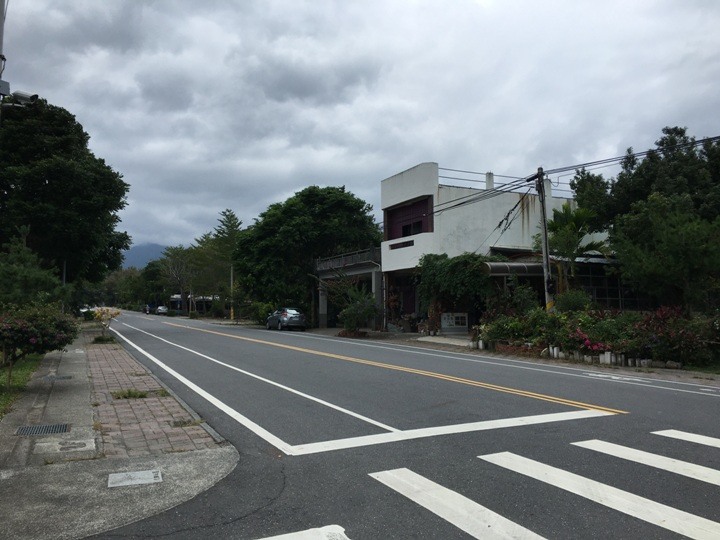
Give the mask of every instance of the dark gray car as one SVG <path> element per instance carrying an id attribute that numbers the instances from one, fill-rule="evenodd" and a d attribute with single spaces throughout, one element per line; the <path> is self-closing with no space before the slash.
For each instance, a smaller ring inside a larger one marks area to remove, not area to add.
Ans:
<path id="1" fill-rule="evenodd" d="M 271 329 L 275 328 L 279 330 L 297 328 L 304 331 L 306 328 L 306 321 L 305 316 L 299 309 L 290 307 L 281 307 L 269 315 L 266 322 L 266 328 Z"/>

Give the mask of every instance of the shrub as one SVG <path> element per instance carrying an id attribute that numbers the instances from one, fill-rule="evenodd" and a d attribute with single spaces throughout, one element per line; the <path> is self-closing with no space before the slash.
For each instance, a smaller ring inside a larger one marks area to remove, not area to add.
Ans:
<path id="1" fill-rule="evenodd" d="M 253 302 L 247 307 L 246 316 L 258 324 L 265 325 L 269 314 L 273 312 L 275 308 L 273 304 L 262 302 Z"/>
<path id="2" fill-rule="evenodd" d="M 191 311 L 189 314 L 189 318 L 192 319 L 198 319 L 199 317 L 199 313 L 196 311 Z"/>
<path id="3" fill-rule="evenodd" d="M 7 385 L 10 385 L 13 365 L 30 354 L 44 354 L 54 350 L 61 349 L 72 342 L 77 336 L 80 328 L 73 318 L 62 313 L 58 305 L 38 304 L 29 304 L 20 308 L 13 306 L 5 306 L 0 309 L 0 345 L 2 349 L 2 364 L 7 365 Z"/>
<path id="4" fill-rule="evenodd" d="M 555 309 L 559 312 L 575 312 L 587 310 L 591 302 L 591 298 L 585 291 L 574 289 L 576 290 L 569 290 L 556 296 L 555 301 Z"/>
<path id="5" fill-rule="evenodd" d="M 368 320 L 376 316 L 379 312 L 379 308 L 376 304 L 374 299 L 372 293 L 354 288 L 349 290 L 347 294 L 351 298 L 344 309 L 338 314 L 338 318 L 342 321 L 344 329 L 348 332 L 356 332 L 362 326 L 366 325 Z"/>

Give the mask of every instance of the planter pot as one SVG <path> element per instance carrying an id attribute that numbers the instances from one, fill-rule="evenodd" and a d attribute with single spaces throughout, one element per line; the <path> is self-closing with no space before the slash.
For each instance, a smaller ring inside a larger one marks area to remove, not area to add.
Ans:
<path id="1" fill-rule="evenodd" d="M 627 366 L 630 367 L 635 367 L 636 365 L 636 359 L 634 358 L 627 358 Z"/>
<path id="2" fill-rule="evenodd" d="M 587 363 L 592 363 L 593 361 L 593 357 L 589 355 L 584 355 L 583 358 L 584 362 Z"/>
<path id="3" fill-rule="evenodd" d="M 603 352 L 599 357 L 599 362 L 600 364 L 609 365 L 612 363 L 612 353 L 608 351 Z"/>
<path id="4" fill-rule="evenodd" d="M 484 350 L 486 348 L 483 340 L 478 340 L 477 345 L 478 343 L 478 347 L 476 347 L 480 350 Z"/>

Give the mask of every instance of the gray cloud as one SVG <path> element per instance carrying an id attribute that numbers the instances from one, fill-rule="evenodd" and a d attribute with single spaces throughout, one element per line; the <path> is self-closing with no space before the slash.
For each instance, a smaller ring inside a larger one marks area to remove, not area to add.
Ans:
<path id="1" fill-rule="evenodd" d="M 15 89 L 31 90 L 74 113 L 91 137 L 91 149 L 122 174 L 132 188 L 121 221 L 136 242 L 186 244 L 214 227 L 220 210 L 230 207 L 247 225 L 270 205 L 309 185 L 342 185 L 374 206 L 380 220 L 380 180 L 422 161 L 438 161 L 442 166 L 513 175 L 531 174 L 537 166 L 558 167 L 622 154 L 629 145 L 641 150 L 652 146 L 664 125 L 683 125 L 698 137 L 718 135 L 720 61 L 719 4 L 714 2 L 622 2 L 456 0 L 452 2 L 383 0 L 360 2 L 324 0 L 306 3 L 284 0 L 238 2 L 173 0 L 123 2 L 11 0 L 6 24 L 4 52 L 8 59 L 4 77 Z"/>

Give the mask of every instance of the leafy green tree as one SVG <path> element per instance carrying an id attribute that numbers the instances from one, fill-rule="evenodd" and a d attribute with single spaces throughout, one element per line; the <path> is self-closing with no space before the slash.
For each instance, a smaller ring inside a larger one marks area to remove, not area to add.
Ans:
<path id="1" fill-rule="evenodd" d="M 193 250 L 180 246 L 165 248 L 160 264 L 161 274 L 163 278 L 176 293 L 181 295 L 181 311 L 188 311 L 188 297 L 192 290 L 191 288 L 195 272 L 191 259 Z"/>
<path id="2" fill-rule="evenodd" d="M 716 306 L 720 296 L 720 216 L 711 221 L 704 220 L 696 212 L 691 195 L 666 195 L 653 192 L 647 200 L 636 202 L 629 213 L 619 216 L 610 238 L 621 265 L 623 276 L 654 296 L 662 303 L 668 305 L 681 305 L 691 308 L 706 310 Z"/>
<path id="3" fill-rule="evenodd" d="M 560 292 L 568 290 L 576 275 L 577 259 L 592 251 L 606 251 L 606 246 L 604 241 L 589 240 L 593 229 L 596 216 L 594 211 L 581 207 L 573 210 L 569 203 L 564 203 L 560 210 L 553 208 L 553 217 L 547 223 L 549 249 L 551 254 L 558 256 L 558 263 L 561 270 L 560 281 Z M 539 249 L 540 241 L 539 235 L 535 235 L 536 249 Z"/>
<path id="4" fill-rule="evenodd" d="M 231 281 L 234 281 L 233 255 L 241 232 L 242 221 L 240 221 L 232 210 L 226 209 L 220 213 L 219 223 L 211 233 L 207 233 L 196 239 L 191 254 L 192 264 L 196 269 L 193 290 L 199 294 L 222 297 L 223 301 L 232 299 L 234 295 L 230 287 Z"/>
<path id="5" fill-rule="evenodd" d="M 283 202 L 271 205 L 254 223 L 239 234 L 235 256 L 235 267 L 242 290 L 250 299 L 278 303 L 290 302 L 307 311 L 311 301 L 316 283 L 312 276 L 316 259 L 378 246 L 381 240 L 381 232 L 373 220 L 371 206 L 347 191 L 342 187 L 327 187 L 309 186 Z"/>
<path id="6" fill-rule="evenodd" d="M 117 212 L 125 206 L 128 187 L 120 175 L 88 149 L 89 135 L 68 111 L 40 100 L 30 107 L 4 109 L 0 133 L 0 244 L 6 243 L 17 234 L 20 227 L 28 228 L 27 246 L 38 254 L 45 268 L 55 268 L 69 283 L 84 279 L 98 283 L 108 272 L 121 267 L 123 250 L 129 248 L 130 240 L 127 234 L 115 230 L 119 220 Z"/>
<path id="7" fill-rule="evenodd" d="M 61 282 L 52 270 L 42 268 L 37 254 L 27 247 L 20 238 L 16 238 L 2 247 L 4 251 L 0 251 L 0 304 L 22 304 L 37 300 L 54 301 L 61 299 Z"/>
<path id="8" fill-rule="evenodd" d="M 437 311 L 440 307 L 450 310 L 459 304 L 464 304 L 467 309 L 472 310 L 482 309 L 486 299 L 493 293 L 493 285 L 492 281 L 484 270 L 484 263 L 489 262 L 507 260 L 503 257 L 491 256 L 485 256 L 469 253 L 451 258 L 444 254 L 426 254 L 421 257 L 417 272 L 418 292 L 421 310 Z"/>
<path id="9" fill-rule="evenodd" d="M 601 176 L 578 171 L 572 185 L 580 207 L 596 211 L 598 215 L 597 227 L 601 226 L 609 231 L 610 250 L 615 252 L 625 280 L 632 280 L 635 289 L 655 296 L 662 303 L 682 303 L 690 309 L 710 309 L 718 304 L 718 275 L 713 266 L 717 260 L 717 243 L 714 239 L 720 210 L 720 142 L 707 140 L 701 145 L 687 133 L 686 128 L 665 127 L 655 148 L 640 159 L 629 149 L 622 163 L 622 169 L 616 178 L 605 184 Z M 604 185 L 609 186 L 609 193 L 604 193 Z"/>
<path id="10" fill-rule="evenodd" d="M 587 171 L 584 168 L 576 171 L 574 178 L 570 182 L 570 186 L 575 195 L 575 200 L 580 208 L 593 212 L 594 216 L 589 221 L 588 226 L 592 232 L 601 231 L 606 230 L 612 216 L 610 194 L 611 182 L 605 180 L 601 174 L 594 174 Z"/>

